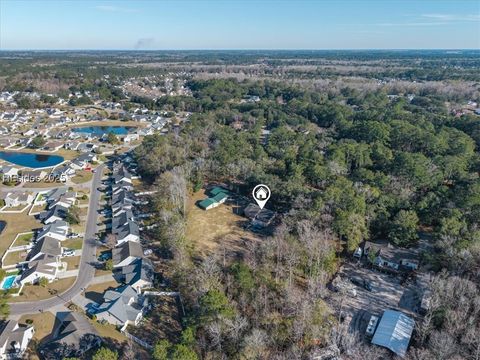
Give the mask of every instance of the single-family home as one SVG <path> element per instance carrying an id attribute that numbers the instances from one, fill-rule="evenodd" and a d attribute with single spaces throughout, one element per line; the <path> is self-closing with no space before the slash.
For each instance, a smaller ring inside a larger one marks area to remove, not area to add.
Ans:
<path id="1" fill-rule="evenodd" d="M 77 193 L 74 191 L 69 191 L 64 193 L 64 194 L 50 202 L 48 208 L 50 209 L 56 206 L 61 206 L 66 208 L 70 208 L 71 206 L 75 204 L 76 200 Z"/>
<path id="2" fill-rule="evenodd" d="M 44 224 L 49 224 L 66 218 L 68 212 L 68 208 L 58 204 L 51 208 L 40 213 L 39 218 Z"/>
<path id="3" fill-rule="evenodd" d="M 251 203 L 244 209 L 244 214 L 247 218 L 251 220 L 252 225 L 257 227 L 261 227 L 263 228 L 268 226 L 272 223 L 276 216 L 276 213 L 272 211 L 265 208 L 261 209 L 258 205 Z"/>
<path id="4" fill-rule="evenodd" d="M 17 177 L 18 175 L 19 169 L 15 167 L 7 165 L 4 165 L 0 167 L 0 174 L 1 172 L 4 180 L 4 181 L 13 179 Z"/>
<path id="5" fill-rule="evenodd" d="M 67 357 L 80 357 L 88 351 L 99 346 L 102 340 L 96 330 L 85 317 L 77 312 L 57 312 L 53 330 L 45 342 L 43 342 L 39 350 L 40 353 L 45 360 L 55 360 Z"/>
<path id="6" fill-rule="evenodd" d="M 10 207 L 25 206 L 31 204 L 34 199 L 34 195 L 32 193 L 28 192 L 8 192 L 4 199 L 6 207 Z"/>
<path id="7" fill-rule="evenodd" d="M 53 152 L 57 151 L 63 147 L 64 147 L 64 143 L 61 141 L 49 141 L 43 146 L 43 150 L 51 152 Z"/>
<path id="8" fill-rule="evenodd" d="M 27 349 L 29 343 L 32 339 L 34 334 L 34 330 L 33 326 L 21 325 L 15 320 L 10 320 L 5 322 L 1 325 L 0 336 L 0 360 L 13 359 L 19 359 L 23 358 L 23 355 Z"/>
<path id="9" fill-rule="evenodd" d="M 140 243 L 132 241 L 127 241 L 112 249 L 112 255 L 113 267 L 116 268 L 127 266 L 133 263 L 137 260 L 143 258 L 144 254 L 143 253 L 143 249 Z"/>
<path id="10" fill-rule="evenodd" d="M 57 258 L 57 262 L 62 253 L 62 248 L 60 243 L 57 239 L 49 237 L 44 237 L 37 241 L 32 249 L 29 253 L 27 259 L 31 261 L 39 259 L 43 255 L 49 255 Z"/>
<path id="11" fill-rule="evenodd" d="M 28 284 L 36 284 L 42 278 L 46 278 L 50 282 L 54 280 L 57 276 L 58 268 L 62 265 L 58 262 L 58 258 L 50 255 L 42 254 L 36 260 L 32 261 L 28 264 L 30 267 L 22 272 L 19 281 L 22 286 Z"/>
<path id="12" fill-rule="evenodd" d="M 104 295 L 104 301 L 95 312 L 98 321 L 104 320 L 116 326 L 121 326 L 122 331 L 129 325 L 138 325 L 143 315 L 143 310 L 147 303 L 147 298 L 144 298 L 140 295 L 129 285 L 125 285 L 114 290 L 107 290 Z"/>
<path id="13" fill-rule="evenodd" d="M 45 237 L 51 237 L 56 239 L 60 241 L 64 241 L 67 237 L 68 232 L 69 228 L 68 223 L 62 220 L 58 220 L 44 226 L 39 232 L 36 237 L 37 241 L 38 241 Z"/>
<path id="14" fill-rule="evenodd" d="M 401 271 L 408 271 L 415 270 L 419 267 L 418 255 L 418 251 L 413 249 L 408 249 L 396 247 L 388 242 L 375 242 L 366 241 L 363 248 L 363 253 L 373 265 L 386 270 Z"/>

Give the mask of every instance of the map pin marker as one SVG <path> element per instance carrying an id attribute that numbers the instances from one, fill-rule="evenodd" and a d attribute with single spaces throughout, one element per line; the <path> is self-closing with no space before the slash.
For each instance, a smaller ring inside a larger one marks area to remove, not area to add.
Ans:
<path id="1" fill-rule="evenodd" d="M 253 197 L 260 208 L 260 209 L 264 209 L 263 208 L 269 199 L 271 194 L 269 187 L 263 184 L 258 184 L 260 185 L 255 186 L 252 193 Z"/>

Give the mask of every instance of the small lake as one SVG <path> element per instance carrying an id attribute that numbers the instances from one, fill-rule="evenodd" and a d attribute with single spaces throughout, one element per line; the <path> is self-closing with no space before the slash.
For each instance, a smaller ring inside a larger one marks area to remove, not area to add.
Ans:
<path id="1" fill-rule="evenodd" d="M 105 134 L 112 133 L 116 135 L 125 135 L 131 132 L 135 127 L 127 126 L 91 126 L 87 127 L 80 127 L 72 128 L 72 132 L 82 133 L 86 133 L 91 134 L 95 136 L 101 137 Z"/>
<path id="2" fill-rule="evenodd" d="M 34 168 L 39 168 L 56 166 L 64 161 L 64 157 L 56 155 L 44 154 L 29 153 L 9 151 L 9 152 L 4 151 L 0 151 L 0 159 L 7 161 L 13 164 L 25 167 Z"/>

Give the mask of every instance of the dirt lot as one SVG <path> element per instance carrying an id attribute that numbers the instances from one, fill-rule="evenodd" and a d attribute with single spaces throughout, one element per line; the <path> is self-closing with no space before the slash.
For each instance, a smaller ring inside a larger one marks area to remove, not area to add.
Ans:
<path id="1" fill-rule="evenodd" d="M 190 197 L 188 202 L 187 211 L 187 226 L 186 235 L 195 245 L 198 254 L 202 255 L 206 255 L 213 252 L 220 246 L 225 246 L 227 252 L 239 253 L 244 251 L 246 242 L 259 241 L 259 238 L 255 234 L 243 229 L 243 226 L 247 224 L 247 219 L 240 215 L 241 207 L 231 203 L 231 201 L 214 208 L 207 211 L 201 209 L 195 204 L 200 200 L 204 200 L 207 196 L 203 189 Z"/>
<path id="2" fill-rule="evenodd" d="M 346 262 L 339 271 L 339 275 L 342 280 L 341 283 L 346 288 L 355 289 L 357 295 L 352 297 L 350 292 L 331 292 L 328 301 L 338 312 L 340 309 L 347 319 L 351 319 L 350 325 L 352 330 L 363 333 L 372 314 L 378 316 L 382 315 L 384 310 L 389 309 L 396 309 L 412 316 L 416 316 L 415 309 L 420 299 L 421 287 L 418 283 L 413 283 L 406 286 L 401 285 L 399 276 L 383 273 L 377 270 L 361 266 L 360 263 Z M 362 287 L 354 284 L 348 279 L 354 278 L 368 281 L 372 287 L 372 291 L 368 291 Z"/>

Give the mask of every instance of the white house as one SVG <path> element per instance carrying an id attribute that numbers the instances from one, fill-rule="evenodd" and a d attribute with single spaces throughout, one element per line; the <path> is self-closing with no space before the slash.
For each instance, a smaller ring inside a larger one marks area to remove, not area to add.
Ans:
<path id="1" fill-rule="evenodd" d="M 58 271 L 58 268 L 62 265 L 58 262 L 58 258 L 54 256 L 44 254 L 40 256 L 37 260 L 31 261 L 28 269 L 22 272 L 21 277 L 19 281 L 22 286 L 29 284 L 34 284 L 38 283 L 41 278 L 46 278 L 50 282 L 56 279 Z"/>
<path id="2" fill-rule="evenodd" d="M 11 207 L 24 206 L 31 204 L 34 198 L 34 194 L 27 192 L 18 193 L 20 192 L 14 193 L 9 193 L 11 192 L 7 193 L 4 200 L 7 207 Z"/>
<path id="3" fill-rule="evenodd" d="M 61 220 L 57 221 L 56 221 L 44 226 L 40 231 L 37 236 L 37 241 L 47 236 L 62 241 L 66 240 L 69 227 L 67 222 Z"/>
<path id="4" fill-rule="evenodd" d="M 34 330 L 33 326 L 19 325 L 17 321 L 13 320 L 8 320 L 4 325 L 0 331 L 0 360 L 9 359 L 21 359 L 34 335 Z"/>

